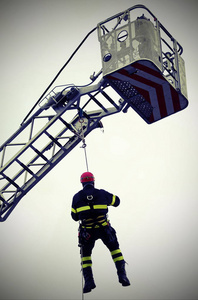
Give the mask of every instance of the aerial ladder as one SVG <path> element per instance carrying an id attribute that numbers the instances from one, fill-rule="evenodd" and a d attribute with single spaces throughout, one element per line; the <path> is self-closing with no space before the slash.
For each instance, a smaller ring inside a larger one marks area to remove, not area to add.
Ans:
<path id="1" fill-rule="evenodd" d="M 183 48 L 148 8 L 143 5 L 136 5 L 113 16 L 98 24 L 92 32 L 97 29 L 101 50 L 102 68 L 98 73 L 91 76 L 91 83 L 83 86 L 69 85 L 55 86 L 50 92 L 46 92 L 36 105 L 36 112 L 29 114 L 24 120 L 17 131 L 0 147 L 0 221 L 4 222 L 22 198 L 77 145 L 82 142 L 82 147 L 86 147 L 85 138 L 92 130 L 103 127 L 101 119 L 120 112 L 126 113 L 129 108 L 133 108 L 146 123 L 151 124 L 186 108 L 188 104 L 186 82 L 185 65 L 182 56 Z"/>

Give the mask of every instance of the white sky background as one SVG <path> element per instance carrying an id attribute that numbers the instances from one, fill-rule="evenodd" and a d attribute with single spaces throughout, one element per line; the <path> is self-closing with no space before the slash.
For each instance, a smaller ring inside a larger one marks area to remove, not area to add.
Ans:
<path id="1" fill-rule="evenodd" d="M 95 174 L 97 187 L 106 189 L 122 198 L 119 208 L 109 208 L 109 215 L 112 225 L 116 229 L 121 249 L 128 264 L 127 271 L 132 286 L 124 288 L 118 283 L 115 266 L 107 249 L 100 241 L 96 242 L 92 257 L 93 261 L 93 270 L 97 288 L 84 297 L 91 300 L 136 299 L 198 299 L 198 224 L 197 211 L 198 207 L 197 170 L 197 130 L 198 126 L 197 115 L 198 108 L 197 99 L 197 1 L 152 1 L 141 1 L 157 16 L 159 20 L 180 43 L 184 49 L 183 57 L 186 65 L 189 105 L 187 109 L 152 125 L 148 125 L 130 108 L 127 114 L 120 113 L 103 119 L 104 134 L 98 129 L 92 132 L 86 139 L 90 171 Z M 70 208 L 73 194 L 81 188 L 79 177 L 85 169 L 84 153 L 79 144 L 66 158 L 23 198 L 5 222 L 0 224 L 0 299 L 68 299 L 81 299 L 81 281 L 79 249 L 77 245 L 77 224 L 70 218 Z M 0 1 L 0 30 L 1 52 L 0 58 L 1 96 L 0 140 L 1 144 L 15 132 L 26 115 L 59 70 L 87 33 L 101 21 L 138 3 L 131 1 L 83 1 L 16 1 Z M 90 82 L 89 77 L 94 71 L 99 71 L 101 67 L 99 44 L 96 31 L 80 50 L 60 77 L 57 84 L 73 83 L 77 85 L 82 85 Z"/>

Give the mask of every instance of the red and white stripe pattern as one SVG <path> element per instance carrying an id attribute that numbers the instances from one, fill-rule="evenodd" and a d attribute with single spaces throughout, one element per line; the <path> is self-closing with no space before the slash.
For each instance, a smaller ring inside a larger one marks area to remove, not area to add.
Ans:
<path id="1" fill-rule="evenodd" d="M 180 92 L 175 90 L 173 86 L 167 81 L 155 65 L 149 61 L 143 60 L 134 63 L 117 71 L 106 76 L 110 84 L 120 95 L 123 99 L 128 100 L 116 86 L 114 82 L 126 82 L 130 84 L 145 100 L 152 108 L 152 112 L 149 117 L 147 116 L 144 117 L 140 111 L 139 114 L 144 118 L 147 123 L 152 123 L 156 121 L 166 117 L 179 111 L 187 107 L 188 101 Z M 138 109 L 134 107 L 134 108 L 138 113 Z"/>

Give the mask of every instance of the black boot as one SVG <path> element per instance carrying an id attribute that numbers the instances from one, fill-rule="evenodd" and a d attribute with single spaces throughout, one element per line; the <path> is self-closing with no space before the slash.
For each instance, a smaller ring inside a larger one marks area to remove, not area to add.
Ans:
<path id="1" fill-rule="evenodd" d="M 87 268 L 83 268 L 83 274 L 85 282 L 84 288 L 83 289 L 83 293 L 85 293 L 92 292 L 90 291 L 96 287 L 93 276 L 91 267 L 85 267 Z"/>
<path id="2" fill-rule="evenodd" d="M 119 280 L 119 281 L 122 285 L 123 286 L 129 286 L 130 284 L 130 283 L 127 277 L 125 269 L 125 261 L 117 261 L 116 264 L 117 272 Z"/>

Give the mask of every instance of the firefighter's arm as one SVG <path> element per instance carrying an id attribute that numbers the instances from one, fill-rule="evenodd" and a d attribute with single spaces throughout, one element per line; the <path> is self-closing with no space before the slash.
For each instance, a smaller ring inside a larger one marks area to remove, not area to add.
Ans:
<path id="1" fill-rule="evenodd" d="M 71 216 L 73 220 L 78 221 L 79 220 L 77 210 L 75 206 L 75 201 L 73 197 L 73 200 L 71 210 Z"/>
<path id="2" fill-rule="evenodd" d="M 79 220 L 77 211 L 75 211 L 77 210 L 72 207 L 71 210 L 71 216 L 73 220 L 78 221 Z"/>
<path id="3" fill-rule="evenodd" d="M 112 206 L 116 207 L 120 204 L 120 200 L 118 196 L 112 194 L 110 206 Z"/>

